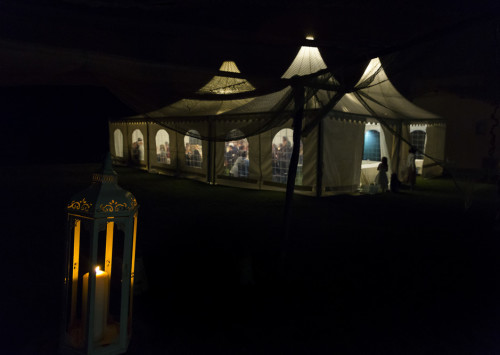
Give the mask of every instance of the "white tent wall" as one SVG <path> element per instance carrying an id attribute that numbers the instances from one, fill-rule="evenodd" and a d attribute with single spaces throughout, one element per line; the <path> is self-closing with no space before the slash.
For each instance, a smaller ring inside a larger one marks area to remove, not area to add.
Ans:
<path id="1" fill-rule="evenodd" d="M 109 134 L 110 150 L 113 160 L 113 164 L 118 165 L 128 165 L 130 159 L 129 152 L 129 146 L 130 144 L 127 138 L 128 136 L 128 125 L 125 123 L 109 122 Z M 114 132 L 120 132 L 121 136 L 121 142 L 117 140 L 118 135 Z"/>
<path id="2" fill-rule="evenodd" d="M 283 125 L 254 136 L 247 137 L 248 142 L 249 160 L 249 178 L 232 177 L 224 175 L 224 162 L 225 142 L 216 142 L 215 170 L 216 174 L 216 183 L 222 185 L 259 189 L 284 191 L 286 188 L 286 184 L 273 181 L 272 148 L 273 140 L 276 134 L 285 128 L 291 129 L 292 119 Z M 311 195 L 315 193 L 315 188 L 317 177 L 317 169 L 318 129 L 314 128 L 308 135 L 301 138 L 303 149 L 303 173 L 302 183 L 295 186 L 296 192 Z M 224 125 L 228 125 L 228 123 L 218 123 L 219 128 Z M 232 129 L 228 126 L 228 132 Z M 288 139 L 292 142 L 292 136 Z"/>
<path id="3" fill-rule="evenodd" d="M 301 138 L 303 145 L 303 162 L 302 173 L 303 177 L 302 182 L 302 186 L 296 186 L 297 189 L 305 194 L 317 194 L 318 170 L 319 159 L 321 159 L 321 155 L 319 153 L 319 146 L 318 142 L 320 131 L 320 126 L 317 126 L 306 135 Z"/>
<path id="4" fill-rule="evenodd" d="M 373 183 L 378 162 L 372 162 L 368 168 L 362 162 L 365 130 L 377 130 L 380 134 L 381 156 L 388 156 L 390 168 L 388 174 L 399 169 L 399 179 L 404 180 L 406 176 L 405 165 L 408 154 L 409 145 L 391 132 L 396 131 L 406 140 L 410 140 L 410 129 L 408 125 L 391 126 L 389 130 L 381 124 L 367 124 L 356 121 L 348 121 L 327 117 L 322 120 L 322 124 L 315 127 L 305 136 L 301 138 L 303 146 L 303 175 L 302 184 L 295 185 L 295 191 L 302 194 L 323 196 L 341 193 L 348 193 L 357 191 L 361 185 Z M 114 138 L 114 131 L 119 127 L 129 138 L 123 141 L 128 143 L 124 150 L 129 152 L 124 158 L 117 160 L 122 163 L 127 161 L 132 165 L 138 166 L 131 158 L 132 132 L 139 129 L 147 139 L 144 143 L 148 148 L 145 162 L 140 162 L 139 167 L 154 173 L 160 173 L 185 177 L 207 182 L 236 187 L 284 191 L 287 185 L 273 181 L 272 156 L 272 144 L 274 136 L 284 128 L 293 128 L 291 119 L 286 124 L 247 138 L 249 146 L 249 176 L 244 178 L 224 176 L 225 142 L 212 142 L 201 140 L 203 158 L 201 168 L 188 166 L 185 157 L 185 140 L 186 135 L 154 123 L 110 123 L 110 138 Z M 157 150 L 155 137 L 159 130 L 166 130 L 170 139 L 170 164 L 160 164 L 157 160 Z M 431 152 L 442 150 L 444 137 L 443 126 L 436 125 L 428 128 L 428 143 Z M 216 130 L 230 132 L 237 123 L 229 121 L 217 122 Z M 207 131 L 211 130 L 209 121 L 204 121 L 192 123 L 193 129 Z M 321 191 L 317 191 L 318 173 L 322 173 L 321 180 Z M 110 139 L 110 146 L 114 147 L 114 141 Z M 320 134 L 322 141 L 319 145 Z M 307 116 L 303 121 L 307 123 Z M 320 163 L 321 169 L 317 170 Z"/>
<path id="5" fill-rule="evenodd" d="M 433 125 L 431 126 L 427 126 L 426 131 L 425 155 L 423 160 L 422 175 L 425 178 L 431 178 L 441 176 L 443 172 L 443 168 L 439 163 L 443 162 L 445 157 L 445 146 L 444 144 L 446 136 L 446 125 Z"/>
<path id="6" fill-rule="evenodd" d="M 364 124 L 347 122 L 328 118 L 323 120 L 322 130 L 321 134 L 323 139 L 322 154 L 318 154 L 320 147 L 318 143 L 320 128 L 316 127 L 310 131 L 308 135 L 301 138 L 303 146 L 303 157 L 302 184 L 295 186 L 295 192 L 308 195 L 316 195 L 317 191 L 318 167 L 318 160 L 321 156 L 323 174 L 321 195 L 327 195 L 357 191 L 359 184 L 363 143 Z M 249 145 L 249 158 L 250 162 L 248 178 L 237 178 L 224 176 L 224 160 L 225 142 L 216 142 L 216 149 L 215 167 L 217 184 L 239 187 L 282 191 L 286 188 L 285 184 L 273 181 L 272 170 L 272 142 L 275 135 L 284 128 L 291 128 L 291 119 L 286 125 L 274 128 L 261 134 L 247 138 Z"/>
<path id="7" fill-rule="evenodd" d="M 361 123 L 341 121 L 335 119 L 325 118 L 322 123 L 322 140 L 323 158 L 321 163 L 323 175 L 322 180 L 322 195 L 326 195 L 338 192 L 354 192 L 358 190 L 360 183 L 365 125 Z"/>

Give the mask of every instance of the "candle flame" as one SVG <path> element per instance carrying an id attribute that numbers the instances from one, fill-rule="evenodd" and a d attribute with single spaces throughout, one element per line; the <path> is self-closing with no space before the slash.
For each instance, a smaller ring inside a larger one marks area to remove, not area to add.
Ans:
<path id="1" fill-rule="evenodd" d="M 103 273 L 103 271 L 101 271 L 99 266 L 98 265 L 95 269 L 96 273 L 96 275 L 99 275 Z"/>

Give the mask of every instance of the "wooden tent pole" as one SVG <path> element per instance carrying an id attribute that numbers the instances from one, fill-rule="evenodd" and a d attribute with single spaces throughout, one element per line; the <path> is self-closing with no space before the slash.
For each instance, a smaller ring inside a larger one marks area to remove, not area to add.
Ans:
<path id="1" fill-rule="evenodd" d="M 302 131 L 302 125 L 304 109 L 304 96 L 305 92 L 304 87 L 301 83 L 295 82 L 293 86 L 295 91 L 294 95 L 295 113 L 293 119 L 293 141 L 292 154 L 290 160 L 287 181 L 284 214 L 284 224 L 285 232 L 283 236 L 281 252 L 281 272 L 283 272 L 286 258 L 289 236 L 291 228 L 292 214 L 292 203 L 296 176 L 300 150 L 300 143 Z"/>

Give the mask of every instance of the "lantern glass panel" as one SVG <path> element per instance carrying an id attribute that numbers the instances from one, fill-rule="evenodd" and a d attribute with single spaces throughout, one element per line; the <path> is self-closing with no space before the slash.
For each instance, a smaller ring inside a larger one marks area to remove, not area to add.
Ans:
<path id="1" fill-rule="evenodd" d="M 124 233 L 116 224 L 114 228 L 113 245 L 113 258 L 111 268 L 110 293 L 110 306 L 109 311 L 110 319 L 110 323 L 114 324 L 118 327 L 120 321 L 121 303 L 122 295 L 123 263 Z"/>
<path id="2" fill-rule="evenodd" d="M 74 347 L 79 348 L 84 346 L 85 330 L 84 322 L 86 315 L 84 313 L 84 305 L 87 301 L 83 296 L 84 291 L 83 278 L 84 274 L 89 272 L 90 266 L 89 254 L 90 255 L 92 227 L 90 221 L 84 218 L 79 218 L 76 216 L 70 216 L 70 228 L 71 242 L 69 243 L 68 258 L 69 259 L 68 266 L 69 267 L 67 280 L 68 284 L 67 290 L 68 294 L 66 325 L 66 341 Z"/>

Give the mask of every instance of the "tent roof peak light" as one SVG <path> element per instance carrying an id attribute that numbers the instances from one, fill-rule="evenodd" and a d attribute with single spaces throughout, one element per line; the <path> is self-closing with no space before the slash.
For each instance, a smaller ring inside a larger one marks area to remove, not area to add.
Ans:
<path id="1" fill-rule="evenodd" d="M 282 76 L 283 79 L 289 79 L 296 75 L 302 76 L 312 74 L 327 68 L 327 66 L 322 57 L 320 53 L 318 48 L 313 46 L 302 46 L 291 64 L 286 71 Z"/>
<path id="2" fill-rule="evenodd" d="M 245 79 L 236 78 L 225 76 L 221 73 L 221 75 L 217 75 L 212 78 L 205 86 L 198 90 L 198 93 L 225 94 L 231 94 L 252 91 L 256 88 Z M 224 61 L 221 66 L 219 70 L 220 72 L 240 73 L 239 69 L 234 61 Z"/>
<path id="3" fill-rule="evenodd" d="M 240 73 L 240 71 L 234 61 L 224 61 L 219 69 L 219 71 L 236 73 Z"/>

